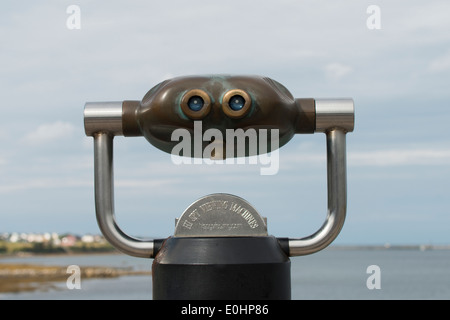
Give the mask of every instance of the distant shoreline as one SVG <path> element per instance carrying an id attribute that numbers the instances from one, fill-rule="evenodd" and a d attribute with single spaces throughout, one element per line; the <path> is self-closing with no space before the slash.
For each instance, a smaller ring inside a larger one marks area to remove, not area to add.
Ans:
<path id="1" fill-rule="evenodd" d="M 67 281 L 71 274 L 67 267 L 59 266 L 21 263 L 0 263 L 0 293 L 8 293 L 28 291 L 34 291 L 43 287 L 50 288 L 54 287 L 55 282 Z M 129 267 L 124 268 L 122 267 L 88 266 L 84 266 L 80 268 L 80 278 L 86 279 L 95 278 L 114 278 L 122 276 L 139 275 L 151 275 L 151 271 L 137 271 Z"/>
<path id="2" fill-rule="evenodd" d="M 115 250 L 109 251 L 94 251 L 88 252 L 90 251 L 82 252 L 67 252 L 49 253 L 27 252 L 20 252 L 8 254 L 0 254 L 0 261 L 3 259 L 13 258 L 17 258 L 38 257 L 48 257 L 71 256 L 94 255 L 125 255 L 119 251 Z"/>
<path id="3" fill-rule="evenodd" d="M 4 240 L 0 242 L 0 257 L 5 256 L 20 256 L 43 255 L 61 255 L 84 254 L 99 254 L 113 252 L 111 253 L 118 252 L 112 245 L 105 241 L 100 243 L 89 243 L 77 242 L 70 246 L 55 245 L 51 242 L 45 243 L 15 242 L 9 242 Z"/>
<path id="4" fill-rule="evenodd" d="M 382 245 L 331 245 L 326 249 L 333 250 L 417 250 L 421 251 L 430 250 L 450 250 L 450 245 L 403 245 L 387 244 Z"/>
<path id="5" fill-rule="evenodd" d="M 24 252 L 20 251 L 12 253 L 0 253 L 0 262 L 2 259 L 26 257 L 46 257 L 69 256 L 94 255 L 123 255 L 125 254 L 111 247 L 108 247 L 104 250 L 69 251 L 49 252 L 38 252 L 28 251 Z M 323 250 L 395 250 L 416 250 L 420 251 L 433 250 L 450 250 L 450 245 L 413 245 L 386 244 L 382 245 L 331 245 Z"/>

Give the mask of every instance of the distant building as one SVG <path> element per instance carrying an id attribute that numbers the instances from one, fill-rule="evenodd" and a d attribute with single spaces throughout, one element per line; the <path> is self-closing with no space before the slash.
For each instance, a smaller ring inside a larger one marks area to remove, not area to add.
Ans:
<path id="1" fill-rule="evenodd" d="M 66 234 L 62 236 L 55 232 L 49 233 L 50 232 L 42 233 L 20 233 L 16 232 L 8 233 L 0 233 L 0 240 L 7 241 L 13 243 L 21 242 L 28 243 L 49 243 L 55 246 L 62 246 L 69 247 L 75 245 L 76 242 L 80 240 L 84 243 L 105 243 L 106 241 L 102 235 L 97 235 L 87 234 L 80 237 L 75 235 L 70 234 Z"/>
<path id="2" fill-rule="evenodd" d="M 18 233 L 14 232 L 10 235 L 9 240 L 10 242 L 15 243 L 19 241 L 20 239 L 20 237 Z"/>
<path id="3" fill-rule="evenodd" d="M 93 235 L 87 234 L 88 235 L 84 235 L 81 237 L 81 241 L 85 243 L 91 243 L 95 242 L 95 237 Z"/>
<path id="4" fill-rule="evenodd" d="M 58 246 L 62 245 L 61 244 L 61 241 L 59 235 L 57 233 L 53 232 L 51 235 L 51 240 L 53 244 L 53 245 Z"/>
<path id="5" fill-rule="evenodd" d="M 61 246 L 66 247 L 74 246 L 77 240 L 77 238 L 75 236 L 71 235 L 65 235 L 61 240 Z"/>

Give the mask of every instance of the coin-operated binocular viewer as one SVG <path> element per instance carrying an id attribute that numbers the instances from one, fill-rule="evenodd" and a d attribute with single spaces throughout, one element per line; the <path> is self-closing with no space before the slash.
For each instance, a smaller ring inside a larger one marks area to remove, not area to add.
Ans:
<path id="1" fill-rule="evenodd" d="M 188 76 L 164 81 L 151 89 L 141 101 L 99 102 L 87 102 L 84 111 L 85 133 L 94 138 L 95 184 L 95 200 L 97 221 L 104 236 L 116 248 L 129 255 L 146 258 L 153 258 L 153 299 L 291 299 L 290 257 L 311 254 L 328 246 L 338 235 L 344 223 L 346 212 L 346 133 L 354 130 L 354 108 L 352 99 L 329 99 L 295 98 L 283 85 L 269 78 L 252 76 Z M 172 135 L 175 129 L 184 129 L 193 134 L 200 134 L 203 138 L 200 145 L 179 150 L 177 156 L 202 157 L 206 154 L 217 159 L 225 159 L 239 155 L 250 156 L 272 151 L 284 145 L 296 134 L 322 132 L 326 134 L 327 152 L 327 176 L 328 210 L 325 222 L 316 232 L 309 236 L 297 238 L 278 238 L 268 235 L 266 221 L 250 204 L 240 197 L 228 194 L 210 194 L 196 201 L 178 218 L 173 236 L 163 239 L 146 240 L 134 238 L 122 231 L 116 223 L 114 215 L 113 185 L 113 136 L 144 136 L 153 146 L 171 154 L 178 142 Z M 226 132 L 231 129 L 242 132 L 253 128 L 258 135 L 269 133 L 270 138 L 260 139 L 257 146 L 239 146 L 234 136 L 230 139 Z M 211 129 L 219 130 L 224 141 L 206 141 L 204 133 Z"/>

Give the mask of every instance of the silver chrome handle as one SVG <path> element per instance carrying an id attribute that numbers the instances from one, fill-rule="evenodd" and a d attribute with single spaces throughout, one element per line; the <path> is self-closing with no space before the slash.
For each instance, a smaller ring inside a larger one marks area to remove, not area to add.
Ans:
<path id="1" fill-rule="evenodd" d="M 316 111 L 316 132 L 325 132 L 327 141 L 327 186 L 328 208 L 326 220 L 319 230 L 313 234 L 303 238 L 289 239 L 289 256 L 297 256 L 311 254 L 321 250 L 328 246 L 335 239 L 342 229 L 346 215 L 347 194 L 346 185 L 346 133 L 354 130 L 354 104 L 352 99 L 316 99 L 315 105 Z"/>
<path id="2" fill-rule="evenodd" d="M 94 137 L 94 159 L 95 181 L 95 202 L 97 222 L 104 237 L 116 248 L 126 254 L 133 256 L 147 258 L 153 257 L 154 251 L 154 240 L 146 240 L 134 238 L 123 232 L 117 224 L 115 219 L 114 204 L 113 163 L 113 140 L 114 136 L 122 135 L 122 102 L 101 102 L 99 103 L 86 103 L 84 111 L 85 130 L 86 134 Z"/>

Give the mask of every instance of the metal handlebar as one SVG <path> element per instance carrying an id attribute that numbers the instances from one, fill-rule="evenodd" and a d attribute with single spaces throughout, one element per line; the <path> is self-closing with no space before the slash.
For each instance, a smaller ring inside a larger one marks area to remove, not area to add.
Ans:
<path id="1" fill-rule="evenodd" d="M 132 256 L 149 258 L 156 256 L 155 239 L 139 239 L 131 237 L 122 231 L 115 221 L 114 208 L 113 163 L 113 138 L 120 135 L 131 136 L 144 135 L 153 144 L 148 132 L 149 128 L 141 128 L 146 125 L 145 119 L 139 119 L 137 111 L 146 102 L 132 101 L 121 102 L 87 102 L 84 109 L 84 122 L 86 135 L 94 137 L 95 179 L 95 198 L 97 222 L 105 238 L 114 246 L 121 251 Z M 308 237 L 288 239 L 289 255 L 294 256 L 307 255 L 318 251 L 328 246 L 337 236 L 341 230 L 345 220 L 347 196 L 346 187 L 346 133 L 354 130 L 354 105 L 352 99 L 308 99 L 307 113 L 301 105 L 302 99 L 291 99 L 296 112 L 313 120 L 313 132 L 310 128 L 306 129 L 301 125 L 304 118 L 295 120 L 295 133 L 314 132 L 322 132 L 326 134 L 327 148 L 327 180 L 328 210 L 326 220 L 319 230 Z M 160 84 L 147 94 L 163 89 Z M 167 146 L 156 145 L 161 149 L 167 152 Z M 162 119 L 165 115 L 158 111 Z M 314 104 L 311 112 L 311 100 Z M 274 94 L 282 95 L 278 91 Z M 286 96 L 281 98 L 287 101 Z M 140 133 L 139 128 L 145 132 Z"/>
<path id="2" fill-rule="evenodd" d="M 345 220 L 347 203 L 346 178 L 346 132 L 353 132 L 354 124 L 354 107 L 352 99 L 316 99 L 316 131 L 325 133 L 327 141 L 327 186 L 328 208 L 326 220 L 319 230 L 307 237 L 295 239 L 289 239 L 289 256 L 297 256 L 311 254 L 321 250 L 328 246 L 335 239 L 342 229 Z"/>

